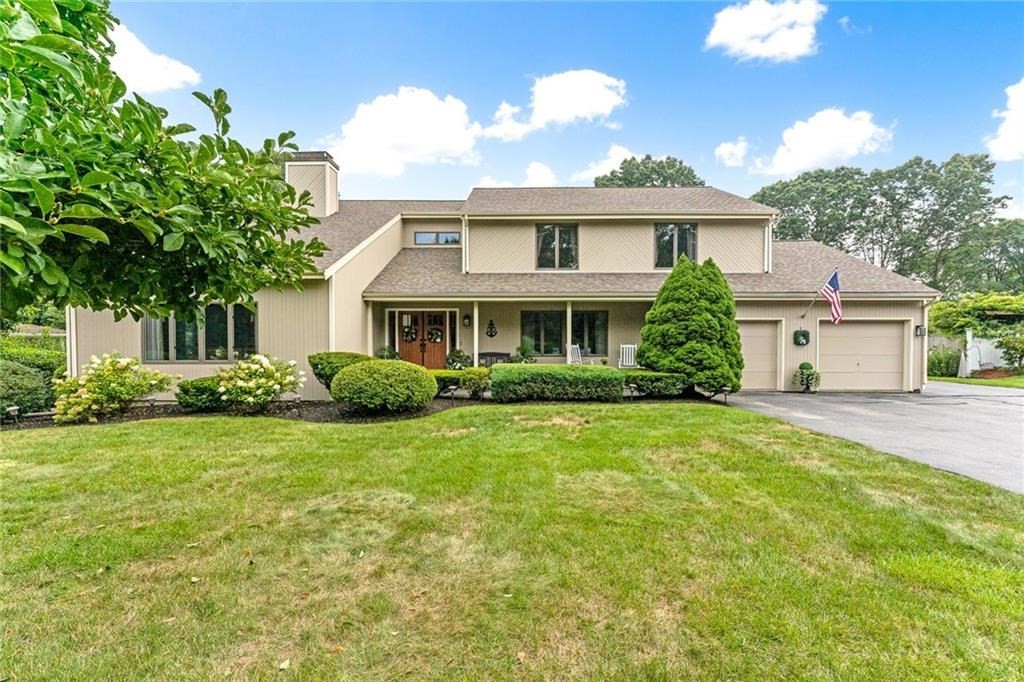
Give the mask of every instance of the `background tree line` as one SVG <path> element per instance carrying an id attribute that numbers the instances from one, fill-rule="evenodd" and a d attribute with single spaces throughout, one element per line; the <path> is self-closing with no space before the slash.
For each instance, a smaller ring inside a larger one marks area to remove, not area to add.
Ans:
<path id="1" fill-rule="evenodd" d="M 894 168 L 869 171 L 852 167 L 815 170 L 761 188 L 750 198 L 782 211 L 774 232 L 777 239 L 814 239 L 926 284 L 951 295 L 971 291 L 1024 290 L 1024 220 L 996 218 L 996 212 L 1009 198 L 993 194 L 993 164 L 985 154 L 956 154 L 942 163 L 916 157 Z M 649 155 L 641 159 L 626 159 L 620 169 L 595 179 L 595 186 L 700 186 L 705 183 L 689 166 L 671 156 L 656 160 Z"/>

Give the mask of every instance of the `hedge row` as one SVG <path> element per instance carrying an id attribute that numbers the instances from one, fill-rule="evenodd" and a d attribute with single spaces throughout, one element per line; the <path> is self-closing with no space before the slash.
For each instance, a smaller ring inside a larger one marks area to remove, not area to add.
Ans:
<path id="1" fill-rule="evenodd" d="M 354 352 L 322 352 L 308 356 L 307 360 L 317 380 L 330 392 L 332 381 L 339 371 L 354 364 L 375 359 L 368 355 Z"/>
<path id="2" fill-rule="evenodd" d="M 66 367 L 66 356 L 64 351 L 45 348 L 32 345 L 27 340 L 16 337 L 5 337 L 0 342 L 0 359 L 20 364 L 38 371 L 45 381 L 45 389 L 46 395 L 45 404 L 41 409 L 49 409 L 53 407 L 55 400 L 51 379 L 64 377 Z M 22 408 L 22 413 L 28 411 Z"/>
<path id="3" fill-rule="evenodd" d="M 501 364 L 491 367 L 491 396 L 497 402 L 514 402 L 530 400 L 573 401 L 595 401 L 614 402 L 622 400 L 624 388 L 624 374 L 615 368 L 600 366 L 525 364 Z"/>
<path id="4" fill-rule="evenodd" d="M 6 359 L 0 359 L 0 420 L 6 417 L 8 407 L 17 406 L 21 414 L 47 410 L 53 406 L 53 392 L 49 377 L 44 377 L 40 370 Z"/>
<path id="5" fill-rule="evenodd" d="M 657 398 L 676 398 L 690 394 L 692 387 L 688 385 L 682 375 L 664 372 L 659 372 L 643 369 L 621 370 L 626 386 L 635 385 L 638 393 L 646 397 Z"/>
<path id="6" fill-rule="evenodd" d="M 445 369 L 429 370 L 438 385 L 438 394 L 452 387 L 460 388 L 469 392 L 471 396 L 478 397 L 485 391 L 489 382 L 490 369 L 483 367 L 471 367 L 461 370 Z"/>

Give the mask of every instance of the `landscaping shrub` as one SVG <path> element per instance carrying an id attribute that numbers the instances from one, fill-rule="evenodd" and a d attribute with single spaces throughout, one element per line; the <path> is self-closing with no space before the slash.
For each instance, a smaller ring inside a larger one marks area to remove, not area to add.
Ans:
<path id="1" fill-rule="evenodd" d="M 398 360 L 372 360 L 351 365 L 337 373 L 331 386 L 332 399 L 364 412 L 375 413 L 396 413 L 416 411 L 426 407 L 438 393 L 438 384 L 428 370 L 418 365 Z"/>
<path id="2" fill-rule="evenodd" d="M 193 379 L 180 381 L 177 386 L 176 398 L 180 406 L 188 410 L 204 412 L 220 411 L 226 408 L 226 401 L 221 400 L 221 394 L 219 390 L 220 382 L 219 376 L 215 375 Z"/>
<path id="3" fill-rule="evenodd" d="M 743 364 L 738 326 L 735 320 L 735 303 L 730 289 L 719 269 L 710 258 L 702 266 L 682 257 L 660 289 L 641 330 L 641 343 L 637 351 L 637 362 L 642 366 L 656 371 L 680 374 L 691 387 L 699 387 L 714 394 L 726 391 L 739 391 Z"/>
<path id="4" fill-rule="evenodd" d="M 484 367 L 468 367 L 461 370 L 446 369 L 434 370 L 428 370 L 438 384 L 438 394 L 453 386 L 465 390 L 473 397 L 479 397 L 488 386 L 490 370 Z"/>
<path id="5" fill-rule="evenodd" d="M 97 421 L 101 417 L 124 412 L 132 403 L 149 395 L 169 390 L 172 377 L 157 371 L 143 368 L 136 358 L 124 358 L 116 354 L 105 354 L 101 357 L 92 356 L 79 377 L 69 377 L 54 381 L 56 400 L 54 421 L 59 422 Z"/>
<path id="6" fill-rule="evenodd" d="M 376 358 L 381 359 L 390 359 L 394 360 L 401 359 L 399 354 L 393 347 L 385 345 L 379 348 L 376 353 Z"/>
<path id="7" fill-rule="evenodd" d="M 66 369 L 66 356 L 63 350 L 54 349 L 40 342 L 41 339 L 55 337 L 21 337 L 7 336 L 0 339 L 0 359 L 12 361 L 39 371 L 45 380 L 45 389 L 47 393 L 46 408 L 52 407 L 55 399 L 51 379 L 64 377 Z"/>
<path id="8" fill-rule="evenodd" d="M 1005 362 L 1019 373 L 1024 366 L 1024 330 L 1021 330 L 1016 333 L 1009 334 L 996 341 L 995 346 L 1002 351 L 1002 356 Z"/>
<path id="9" fill-rule="evenodd" d="M 453 349 L 448 355 L 446 359 L 446 369 L 461 370 L 473 366 L 472 357 L 468 354 L 460 349 Z"/>
<path id="10" fill-rule="evenodd" d="M 307 359 L 316 379 L 329 391 L 334 377 L 340 370 L 353 364 L 373 359 L 367 355 L 354 352 L 323 352 L 310 355 Z"/>
<path id="11" fill-rule="evenodd" d="M 928 355 L 928 375 L 938 377 L 956 377 L 959 371 L 960 353 L 959 349 L 940 346 L 930 349 Z"/>
<path id="12" fill-rule="evenodd" d="M 498 402 L 512 402 L 529 400 L 582 401 L 598 401 L 613 402 L 622 400 L 624 385 L 623 373 L 615 368 L 592 366 L 541 364 L 501 364 L 491 367 L 491 397 Z"/>
<path id="13" fill-rule="evenodd" d="M 673 398 L 691 395 L 691 388 L 683 376 L 679 374 L 640 369 L 621 370 L 626 385 L 635 385 L 639 393 L 647 397 L 658 398 Z"/>
<path id="14" fill-rule="evenodd" d="M 21 414 L 46 410 L 52 405 L 50 385 L 50 379 L 35 369 L 10 360 L 0 359 L 0 419 L 5 418 L 7 408 L 17 406 Z"/>
<path id="15" fill-rule="evenodd" d="M 260 354 L 254 354 L 230 367 L 221 370 L 218 374 L 218 390 L 221 394 L 221 401 L 247 408 L 261 408 L 288 392 L 297 392 L 306 381 L 304 372 L 297 370 L 295 360 L 287 362 Z"/>

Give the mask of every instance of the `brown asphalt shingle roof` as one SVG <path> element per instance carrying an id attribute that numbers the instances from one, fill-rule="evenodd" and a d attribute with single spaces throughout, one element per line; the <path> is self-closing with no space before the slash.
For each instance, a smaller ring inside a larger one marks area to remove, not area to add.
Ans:
<path id="1" fill-rule="evenodd" d="M 378 296 L 452 296 L 481 295 L 486 296 L 553 295 L 654 295 L 666 277 L 666 272 L 627 273 L 462 273 L 460 249 L 455 248 L 404 248 L 366 288 L 363 293 Z M 839 270 L 842 292 L 846 294 L 865 294 L 935 296 L 938 292 L 916 281 L 906 278 L 814 241 L 776 241 L 773 246 L 773 273 L 725 274 L 734 293 L 738 295 L 785 294 L 813 295 L 837 266 Z"/>
<path id="2" fill-rule="evenodd" d="M 400 213 L 433 213 L 459 215 L 464 201 L 406 200 L 395 201 L 387 200 L 341 200 L 337 212 L 320 220 L 319 224 L 311 226 L 302 231 L 301 238 L 306 239 L 317 237 L 328 246 L 329 250 L 314 262 L 318 271 L 323 271 Z"/>
<path id="3" fill-rule="evenodd" d="M 551 187 L 547 188 L 474 188 L 464 205 L 463 212 L 469 215 L 556 214 L 592 215 L 624 212 L 642 214 L 686 213 L 695 214 L 710 213 L 764 215 L 776 213 L 775 209 L 713 187 L 634 188 Z"/>

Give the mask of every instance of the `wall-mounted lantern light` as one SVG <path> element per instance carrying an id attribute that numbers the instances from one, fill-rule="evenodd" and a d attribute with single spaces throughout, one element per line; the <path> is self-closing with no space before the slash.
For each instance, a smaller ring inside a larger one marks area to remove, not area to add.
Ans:
<path id="1" fill-rule="evenodd" d="M 924 325 L 916 325 L 914 331 L 914 335 L 917 337 L 922 337 L 926 335 L 926 329 Z"/>
<path id="2" fill-rule="evenodd" d="M 467 313 L 467 314 L 464 315 L 462 319 L 462 323 L 464 327 L 470 327 L 472 322 L 471 315 Z"/>

